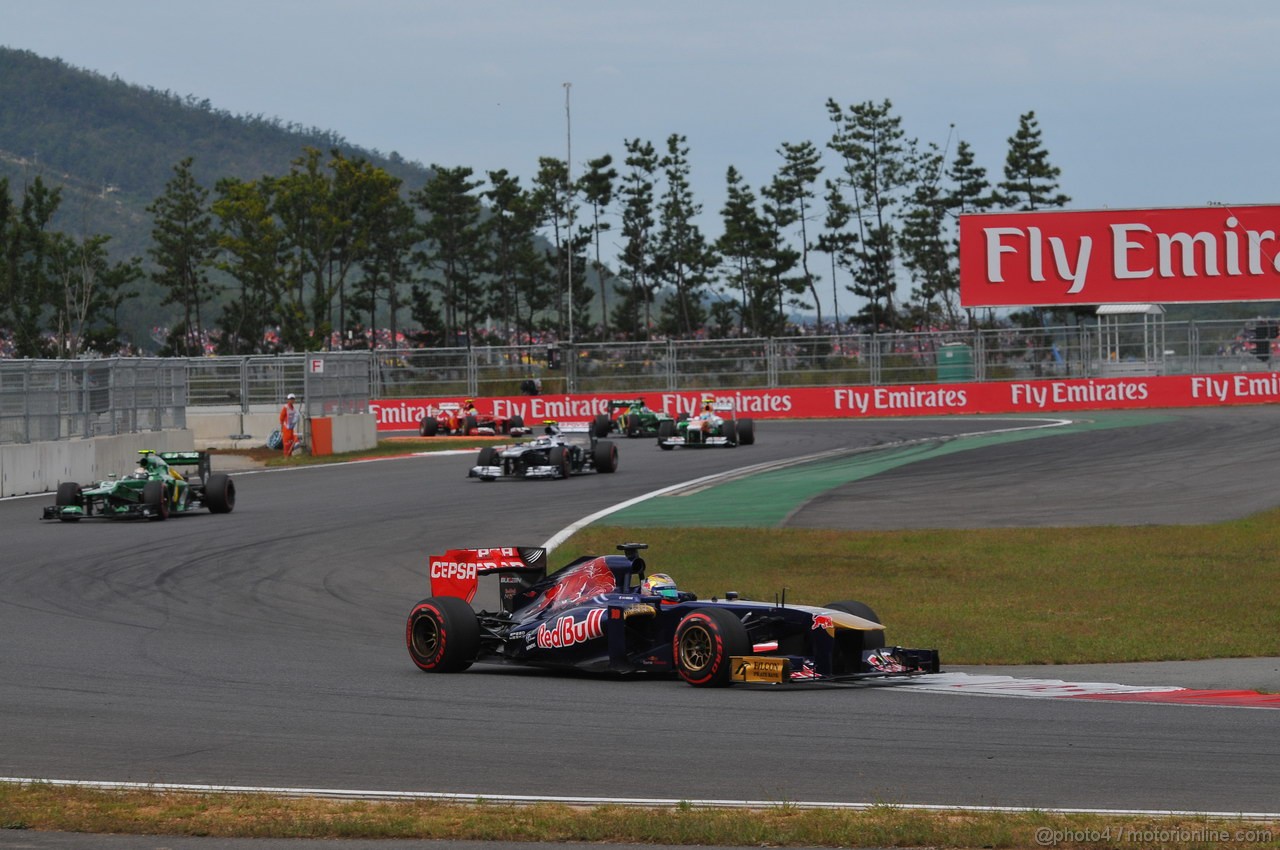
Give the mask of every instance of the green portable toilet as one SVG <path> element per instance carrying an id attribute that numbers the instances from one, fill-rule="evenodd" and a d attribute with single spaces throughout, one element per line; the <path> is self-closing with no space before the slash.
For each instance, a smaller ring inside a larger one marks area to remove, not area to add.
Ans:
<path id="1" fill-rule="evenodd" d="M 963 343 L 948 343 L 941 346 L 937 352 L 937 381 L 941 383 L 956 382 L 965 382 L 974 380 L 974 367 L 971 347 Z"/>

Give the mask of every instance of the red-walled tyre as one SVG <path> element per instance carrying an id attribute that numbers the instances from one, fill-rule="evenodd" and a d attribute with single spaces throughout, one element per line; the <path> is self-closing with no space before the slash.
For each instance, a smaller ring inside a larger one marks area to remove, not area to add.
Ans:
<path id="1" fill-rule="evenodd" d="M 161 521 L 166 520 L 170 514 L 168 496 L 163 482 L 158 480 L 152 480 L 145 483 L 142 498 L 142 503 L 153 508 L 155 512 L 151 515 L 150 520 Z"/>
<path id="2" fill-rule="evenodd" d="M 752 647 L 746 628 L 738 617 L 729 611 L 718 608 L 703 608 L 691 612 L 682 619 L 677 627 L 673 642 L 673 650 L 676 668 L 682 679 L 694 687 L 724 687 L 731 684 L 731 657 L 751 654 Z"/>
<path id="3" fill-rule="evenodd" d="M 420 669 L 427 672 L 454 673 L 466 670 L 475 661 L 480 645 L 480 631 L 478 619 L 468 603 L 456 597 L 430 597 L 419 602 L 412 610 L 406 623 L 406 641 L 410 656 Z"/>

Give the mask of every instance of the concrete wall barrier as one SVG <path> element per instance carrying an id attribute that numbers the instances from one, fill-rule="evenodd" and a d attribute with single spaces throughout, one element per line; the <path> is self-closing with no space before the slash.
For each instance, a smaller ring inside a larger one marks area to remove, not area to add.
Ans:
<path id="1" fill-rule="evenodd" d="M 332 449 L 335 454 L 374 448 L 377 444 L 377 422 L 375 414 L 347 414 L 332 417 Z"/>
<path id="2" fill-rule="evenodd" d="M 243 449 L 265 447 L 269 435 L 279 428 L 278 410 L 245 413 L 220 411 L 206 412 L 189 406 L 186 417 L 187 426 L 194 433 L 195 448 Z M 377 444 L 377 419 L 373 413 L 363 414 L 344 414 L 328 417 L 332 424 L 332 452 L 339 453 L 374 448 Z M 306 419 L 304 419 L 302 437 L 306 439 Z"/>
<path id="3" fill-rule="evenodd" d="M 66 480 L 84 484 L 104 479 L 110 474 L 128 472 L 137 465 L 138 451 L 142 449 L 161 451 L 191 450 L 194 446 L 192 431 L 183 429 L 26 444 L 0 444 L 0 497 L 13 496 L 56 491 L 58 484 Z"/>

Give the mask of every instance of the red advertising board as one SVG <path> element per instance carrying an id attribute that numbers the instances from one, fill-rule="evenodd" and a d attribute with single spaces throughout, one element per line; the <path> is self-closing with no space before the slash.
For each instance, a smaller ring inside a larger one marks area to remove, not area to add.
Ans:
<path id="1" fill-rule="evenodd" d="M 1043 413 L 1119 409 L 1169 408 L 1280 403 L 1280 373 L 1260 372 L 1227 374 L 875 386 L 714 391 L 717 401 L 735 404 L 739 416 L 760 419 L 811 418 L 847 418 L 971 414 Z M 531 426 L 548 419 L 564 422 L 585 422 L 606 411 L 611 395 L 584 394 L 574 395 L 499 397 L 475 400 L 479 409 L 504 418 L 519 414 Z M 419 398 L 372 401 L 370 406 L 381 432 L 417 430 L 418 418 L 442 399 Z M 651 408 L 675 415 L 682 412 L 696 413 L 704 393 L 652 391 L 627 396 L 643 396 Z"/>
<path id="2" fill-rule="evenodd" d="M 1280 206 L 1220 205 L 1211 207 L 1060 212 L 1016 212 L 962 215 L 960 219 L 960 297 L 963 307 L 1144 303 L 1156 304 L 1280 300 Z"/>

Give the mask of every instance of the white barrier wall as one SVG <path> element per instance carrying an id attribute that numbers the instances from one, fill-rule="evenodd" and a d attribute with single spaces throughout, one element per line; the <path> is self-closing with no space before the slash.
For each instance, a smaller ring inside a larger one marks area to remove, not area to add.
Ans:
<path id="1" fill-rule="evenodd" d="M 82 484 L 104 479 L 111 473 L 123 473 L 137 466 L 138 450 L 173 451 L 194 449 L 193 433 L 189 430 L 169 430 L 51 442 L 0 445 L 0 497 L 55 491 L 62 481 L 74 481 Z"/>
<path id="2" fill-rule="evenodd" d="M 194 435 L 195 447 L 201 449 L 235 449 L 264 447 L 270 434 L 279 428 L 278 411 L 241 413 L 237 412 L 204 412 L 188 407 L 186 418 L 187 425 Z M 373 413 L 336 415 L 329 418 L 332 424 L 332 451 L 338 453 L 374 448 L 377 444 L 377 419 Z M 304 440 L 307 419 L 303 419 Z"/>
<path id="3" fill-rule="evenodd" d="M 244 448 L 265 446 L 268 435 L 278 427 L 277 415 L 273 413 L 196 413 L 188 408 L 186 429 L 25 444 L 0 444 L 0 497 L 51 492 L 64 480 L 83 484 L 104 479 L 113 473 L 120 474 L 135 468 L 138 450 L 173 451 L 218 448 Z M 349 414 L 331 417 L 334 453 L 355 451 L 377 447 L 376 416 L 371 414 Z"/>
<path id="4" fill-rule="evenodd" d="M 348 414 L 331 417 L 332 429 L 332 449 L 335 454 L 372 448 L 377 445 L 377 423 L 375 414 Z"/>

